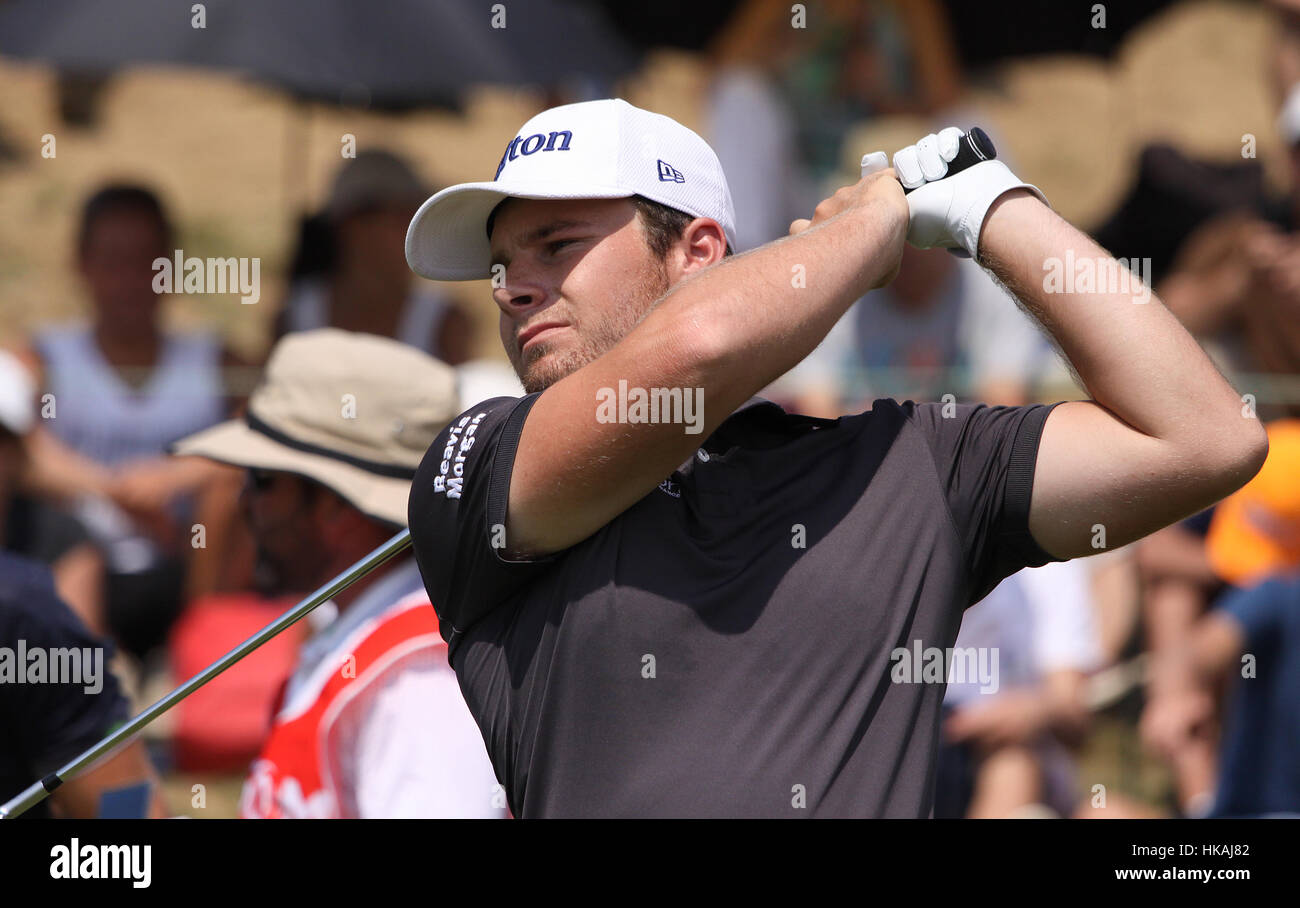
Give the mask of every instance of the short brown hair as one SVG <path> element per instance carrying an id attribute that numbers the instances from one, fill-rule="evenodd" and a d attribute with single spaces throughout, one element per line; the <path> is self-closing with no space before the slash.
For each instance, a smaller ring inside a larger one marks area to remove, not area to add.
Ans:
<path id="1" fill-rule="evenodd" d="M 681 238 L 686 227 L 694 218 L 684 212 L 651 200 L 639 195 L 633 195 L 632 200 L 647 238 L 647 242 L 656 259 L 663 260 L 672 244 Z M 489 214 L 486 224 L 487 235 L 490 240 L 497 212 L 510 197 L 507 197 L 497 204 Z M 723 257 L 733 255 L 733 249 L 727 241 Z"/>
<path id="2" fill-rule="evenodd" d="M 651 250 L 658 259 L 664 259 L 671 245 L 681 238 L 687 225 L 695 218 L 691 215 L 676 209 L 651 200 L 639 195 L 634 195 L 633 201 Z M 727 241 L 723 257 L 734 254 L 730 245 Z"/>
<path id="3" fill-rule="evenodd" d="M 87 250 L 92 232 L 98 221 L 108 216 L 122 212 L 143 214 L 156 222 L 162 244 L 160 249 L 165 252 L 173 248 L 174 228 L 158 196 L 147 187 L 133 184 L 110 184 L 100 189 L 87 199 L 83 205 L 77 236 L 77 249 L 79 254 L 84 254 Z"/>

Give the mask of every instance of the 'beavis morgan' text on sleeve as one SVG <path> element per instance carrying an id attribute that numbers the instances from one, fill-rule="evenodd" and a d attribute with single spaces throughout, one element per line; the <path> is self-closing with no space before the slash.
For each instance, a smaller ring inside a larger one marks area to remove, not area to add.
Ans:
<path id="1" fill-rule="evenodd" d="M 426 454 L 414 478 L 408 505 L 408 519 L 420 572 L 438 616 L 442 633 L 449 644 L 479 618 L 505 601 L 552 559 L 510 561 L 503 557 L 506 550 L 505 528 L 510 478 L 523 423 L 538 394 L 518 398 L 494 398 L 465 411 L 444 428 Z"/>

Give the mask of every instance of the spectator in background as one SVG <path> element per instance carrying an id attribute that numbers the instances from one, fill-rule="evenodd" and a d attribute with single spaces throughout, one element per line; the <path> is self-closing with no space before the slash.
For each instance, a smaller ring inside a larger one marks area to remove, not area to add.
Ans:
<path id="1" fill-rule="evenodd" d="M 896 113 L 932 113 L 952 103 L 959 93 L 960 77 L 943 10 L 935 0 L 866 3 L 829 0 L 807 4 L 802 26 L 794 27 L 792 5 L 774 0 L 750 0 L 741 4 L 712 42 L 708 55 L 714 71 L 705 97 L 704 132 L 724 167 L 737 213 L 737 251 L 743 251 L 785 236 L 791 221 L 802 216 L 827 194 L 820 184 L 839 167 L 844 133 L 871 117 Z"/>
<path id="2" fill-rule="evenodd" d="M 1046 807 L 1059 816 L 1070 816 L 1079 801 L 1069 747 L 1080 744 L 1089 724 L 1086 677 L 1103 666 L 1090 593 L 1089 566 L 1079 560 L 1023 570 L 1003 581 L 985 599 L 966 610 L 954 649 L 981 653 L 992 670 L 990 677 L 958 676 L 955 656 L 944 701 L 944 738 L 940 752 L 935 817 L 999 818 L 1011 816 L 1031 808 Z"/>
<path id="3" fill-rule="evenodd" d="M 1202 226 L 1183 244 L 1170 274 L 1157 287 L 1159 296 L 1197 338 L 1211 342 L 1229 367 L 1236 371 L 1300 376 L 1300 83 L 1281 84 L 1300 64 L 1296 31 L 1286 30 L 1274 62 L 1274 76 L 1284 94 L 1278 124 L 1290 158 L 1291 196 L 1266 202 L 1256 210 L 1231 212 Z M 1292 398 L 1277 405 L 1262 400 L 1259 413 L 1266 418 L 1300 415 L 1300 401 Z M 1291 21 L 1300 18 L 1299 10 L 1290 14 Z"/>
<path id="4" fill-rule="evenodd" d="M 1292 571 L 1276 575 L 1246 589 L 1234 589 L 1219 600 L 1211 612 L 1197 622 L 1175 666 L 1184 676 L 1184 697 L 1176 710 L 1171 703 L 1169 722 L 1187 738 L 1197 737 L 1199 728 L 1215 722 L 1217 691 L 1228 687 L 1217 778 L 1210 817 L 1300 816 L 1300 683 L 1300 573 Z"/>
<path id="5" fill-rule="evenodd" d="M 737 252 L 751 249 L 785 235 L 791 221 L 817 204 L 816 187 L 799 147 L 797 118 L 782 87 L 782 75 L 800 45 L 792 37 L 789 5 L 768 0 L 751 0 L 740 5 L 716 36 L 708 55 L 713 69 L 704 100 L 704 133 L 725 170 L 737 215 Z"/>
<path id="6" fill-rule="evenodd" d="M 245 785 L 240 813 L 248 818 L 501 817 L 506 811 L 482 736 L 463 699 L 413 556 L 408 551 L 372 572 L 311 613 L 316 634 L 305 643 L 281 698 L 269 735 Z M 437 432 L 460 411 L 453 370 L 410 347 L 385 338 L 323 329 L 286 336 L 272 352 L 264 384 L 251 395 L 246 419 L 231 421 L 180 442 L 176 450 L 245 468 L 248 477 L 241 503 L 263 559 L 277 570 L 282 593 L 314 590 L 380 546 L 405 525 L 411 477 Z M 356 407 L 350 414 L 339 407 L 350 396 Z"/>
<path id="7" fill-rule="evenodd" d="M 897 277 L 888 287 L 874 291 L 853 304 L 813 353 L 771 387 L 769 395 L 808 415 L 832 417 L 865 409 L 875 397 L 940 401 L 946 393 L 958 399 L 973 398 L 993 404 L 1020 405 L 1029 401 L 1031 388 L 1043 370 L 1053 365 L 1056 357 L 1034 322 L 985 271 L 969 259 L 959 259 L 943 249 L 922 250 L 906 247 Z"/>
<path id="8" fill-rule="evenodd" d="M 1216 507 L 1206 538 L 1208 560 L 1213 571 L 1226 582 L 1238 586 L 1252 585 L 1278 572 L 1300 567 L 1300 420 L 1278 420 L 1267 425 L 1270 448 L 1265 464 L 1255 478 Z"/>
<path id="9" fill-rule="evenodd" d="M 946 13 L 938 0 L 826 0 L 820 5 L 809 4 L 808 24 L 814 49 L 793 60 L 786 77 L 788 95 L 800 121 L 801 144 L 805 158 L 818 178 L 833 177 L 840 164 L 843 135 L 868 118 L 900 114 L 929 116 L 957 102 L 962 82 L 957 53 L 948 28 Z"/>
<path id="10" fill-rule="evenodd" d="M 1200 627 L 1220 627 L 1220 642 L 1235 639 L 1226 629 L 1230 617 L 1204 618 L 1210 603 L 1232 592 L 1232 585 L 1252 584 L 1262 575 L 1246 568 L 1258 562 L 1272 571 L 1289 562 L 1283 542 L 1267 542 L 1267 533 L 1291 525 L 1300 466 L 1281 467 L 1292 444 L 1270 427 L 1271 451 L 1264 468 L 1272 479 L 1241 492 L 1211 510 L 1144 539 L 1136 546 L 1143 587 L 1143 608 L 1152 663 L 1141 729 L 1144 742 L 1171 765 L 1180 809 L 1185 815 L 1202 816 L 1211 810 L 1220 761 L 1218 711 L 1205 695 L 1203 678 L 1186 670 L 1185 655 Z M 1300 375 L 1300 4 L 1294 0 L 1270 0 L 1277 19 L 1270 77 L 1280 111 L 1278 126 L 1290 159 L 1291 195 L 1227 214 L 1200 227 L 1182 246 L 1168 276 L 1159 283 L 1158 294 L 1195 336 L 1216 350 L 1227 367 L 1244 372 Z M 1300 399 L 1259 400 L 1258 411 L 1264 417 L 1300 415 Z"/>
<path id="11" fill-rule="evenodd" d="M 15 652 L 21 643 L 26 652 L 73 649 L 82 654 L 87 649 L 99 655 L 79 661 L 80 678 L 47 678 L 46 683 L 20 683 L 0 672 L 0 782 L 0 803 L 8 800 L 98 742 L 129 717 L 128 704 L 108 666 L 112 653 L 111 645 L 91 634 L 55 593 L 48 570 L 36 562 L 0 550 L 0 646 Z M 137 739 L 84 773 L 65 781 L 50 797 L 21 816 L 93 818 L 100 815 L 103 794 L 144 783 L 150 786 L 146 809 L 149 816 L 160 819 L 166 815 L 157 780 L 142 743 Z M 13 663 L 15 671 L 27 671 L 31 664 Z"/>
<path id="12" fill-rule="evenodd" d="M 1204 540 L 1215 510 L 1211 509 L 1164 529 L 1135 544 L 1146 649 L 1150 655 L 1145 701 L 1139 729 L 1144 744 L 1167 763 L 1173 774 L 1174 794 L 1181 815 L 1201 817 L 1210 809 L 1215 773 L 1217 730 L 1210 722 L 1201 723 L 1189 733 L 1176 718 L 1187 702 L 1186 674 L 1171 669 L 1171 660 L 1176 661 L 1187 646 L 1192 628 L 1226 586 L 1210 565 Z"/>
<path id="13" fill-rule="evenodd" d="M 1266 5 L 1270 8 L 1275 19 L 1276 26 L 1272 32 L 1271 65 L 1271 78 L 1274 97 L 1279 102 L 1283 102 L 1291 87 L 1300 83 L 1300 0 L 1266 0 Z"/>
<path id="14" fill-rule="evenodd" d="M 291 272 L 291 286 L 277 323 L 276 336 L 328 326 L 393 338 L 423 351 L 453 366 L 465 361 L 470 356 L 471 328 L 468 318 L 447 296 L 416 280 L 405 261 L 405 232 L 417 208 L 431 193 L 403 159 L 385 150 L 364 150 L 342 165 L 336 177 L 324 214 L 306 222 Z"/>
<path id="15" fill-rule="evenodd" d="M 1139 556 L 1147 578 L 1146 606 L 1152 663 L 1148 701 L 1141 721 L 1145 742 L 1169 763 L 1174 772 L 1182 813 L 1202 817 L 1212 808 L 1218 765 L 1219 739 L 1218 713 L 1199 668 L 1187 665 L 1188 653 L 1200 646 L 1195 642 L 1201 628 L 1219 623 L 1204 617 L 1210 601 L 1241 602 L 1244 609 L 1272 609 L 1278 601 L 1268 593 L 1237 600 L 1237 593 L 1272 576 L 1300 568 L 1300 420 L 1279 420 L 1268 425 L 1270 451 L 1262 470 L 1247 485 L 1200 518 L 1205 528 L 1199 536 L 1189 522 L 1168 529 Z M 1249 622 L 1250 614 L 1242 611 L 1242 621 Z"/>
<path id="16" fill-rule="evenodd" d="M 30 483 L 41 493 L 70 505 L 105 553 L 108 566 L 105 597 L 107 626 L 122 647 L 141 659 L 160 644 L 183 604 L 186 555 L 191 550 L 189 514 L 194 497 L 220 474 L 209 463 L 171 459 L 162 455 L 170 441 L 219 421 L 234 401 L 223 381 L 223 369 L 243 365 L 214 335 L 174 333 L 163 328 L 162 295 L 154 289 L 154 260 L 174 256 L 173 225 L 152 191 L 135 185 L 110 185 L 92 194 L 83 208 L 76 244 L 77 266 L 93 307 L 89 324 L 47 329 L 36 335 L 26 357 L 38 373 L 38 386 L 50 395 L 30 439 Z"/>
<path id="17" fill-rule="evenodd" d="M 61 509 L 25 493 L 20 484 L 28 462 L 26 440 L 33 427 L 35 386 L 30 374 L 17 358 L 8 352 L 0 351 L 0 549 L 31 558 L 51 568 L 59 595 L 94 634 L 106 633 L 102 600 L 104 562 L 101 554 L 79 522 Z"/>

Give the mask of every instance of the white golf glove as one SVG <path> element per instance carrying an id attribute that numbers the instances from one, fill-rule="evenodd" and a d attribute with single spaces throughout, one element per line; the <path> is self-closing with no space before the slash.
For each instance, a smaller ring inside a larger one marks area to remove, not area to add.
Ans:
<path id="1" fill-rule="evenodd" d="M 956 255 L 977 257 L 978 243 L 984 219 L 993 202 L 1011 189 L 1022 188 L 1032 191 L 1047 205 L 1047 199 L 1037 187 L 1020 181 L 1000 160 L 990 160 L 975 164 L 951 176 L 947 176 L 948 164 L 956 157 L 963 134 L 959 128 L 949 127 L 936 134 L 927 135 L 915 144 L 900 150 L 893 157 L 893 166 L 904 188 L 912 190 L 907 196 L 910 210 L 910 222 L 907 241 L 918 248 L 947 247 Z"/>

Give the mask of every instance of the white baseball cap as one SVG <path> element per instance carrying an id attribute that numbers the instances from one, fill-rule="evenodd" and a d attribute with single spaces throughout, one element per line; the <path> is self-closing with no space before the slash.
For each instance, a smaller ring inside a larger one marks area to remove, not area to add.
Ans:
<path id="1" fill-rule="evenodd" d="M 699 135 L 666 116 L 638 108 L 621 99 L 604 99 L 549 108 L 528 121 L 507 145 L 492 181 L 457 184 L 435 194 L 419 208 L 408 229 L 405 248 L 408 264 L 417 274 L 437 280 L 471 280 L 491 277 L 487 220 L 494 207 L 507 197 L 535 199 L 614 199 L 638 195 L 694 216 L 717 220 L 733 250 L 737 248 L 733 201 L 720 163 L 714 151 Z"/>

